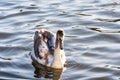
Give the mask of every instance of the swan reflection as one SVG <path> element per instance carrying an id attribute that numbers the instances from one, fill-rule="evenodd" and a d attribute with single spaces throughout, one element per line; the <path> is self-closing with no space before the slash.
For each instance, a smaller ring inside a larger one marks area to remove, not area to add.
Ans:
<path id="1" fill-rule="evenodd" d="M 39 78 L 45 78 L 53 80 L 61 80 L 61 76 L 62 76 L 63 69 L 55 69 L 48 67 L 45 66 L 36 62 L 32 62 L 32 66 L 33 65 L 35 69 L 34 73 L 34 77 Z"/>

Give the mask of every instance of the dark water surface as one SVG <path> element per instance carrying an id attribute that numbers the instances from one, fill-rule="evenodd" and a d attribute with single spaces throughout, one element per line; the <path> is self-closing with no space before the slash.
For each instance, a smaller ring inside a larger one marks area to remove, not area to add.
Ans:
<path id="1" fill-rule="evenodd" d="M 32 62 L 30 57 L 29 54 L 33 45 L 33 42 L 32 37 L 35 30 L 38 29 L 44 28 L 54 32 L 60 28 L 64 29 L 66 33 L 65 38 L 65 49 L 67 60 L 67 69 L 61 73 L 61 80 L 120 80 L 120 1 L 118 0 L 0 0 L 0 79 L 32 79 L 47 80 L 52 80 L 52 76 L 51 78 L 43 78 L 45 77 L 38 78 L 34 77 L 35 73 L 34 72 L 35 68 L 33 66 L 31 62 Z M 54 74 L 55 76 L 59 75 L 59 72 L 58 74 Z"/>

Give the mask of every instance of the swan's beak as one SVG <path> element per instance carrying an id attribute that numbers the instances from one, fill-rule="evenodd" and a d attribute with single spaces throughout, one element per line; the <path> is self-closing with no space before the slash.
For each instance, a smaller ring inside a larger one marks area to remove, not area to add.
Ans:
<path id="1" fill-rule="evenodd" d="M 63 41 L 64 40 L 60 39 L 60 49 L 63 50 L 64 49 L 63 45 Z"/>

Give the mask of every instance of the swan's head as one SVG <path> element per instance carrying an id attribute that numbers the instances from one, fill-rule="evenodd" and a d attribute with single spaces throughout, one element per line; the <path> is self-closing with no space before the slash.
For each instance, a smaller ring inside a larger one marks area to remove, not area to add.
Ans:
<path id="1" fill-rule="evenodd" d="M 56 48 L 61 48 L 59 49 L 63 50 L 64 46 L 63 47 L 64 35 L 64 31 L 62 30 L 58 30 L 56 34 Z"/>

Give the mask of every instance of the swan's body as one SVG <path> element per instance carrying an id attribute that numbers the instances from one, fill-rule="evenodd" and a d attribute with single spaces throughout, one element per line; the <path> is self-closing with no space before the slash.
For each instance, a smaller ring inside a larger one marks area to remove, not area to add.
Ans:
<path id="1" fill-rule="evenodd" d="M 60 30 L 57 32 L 56 39 L 55 38 L 53 34 L 53 33 L 50 32 L 46 30 L 42 30 L 39 32 L 35 32 L 34 39 L 34 48 L 32 50 L 31 54 L 31 58 L 39 63 L 44 65 L 50 67 L 54 68 L 59 69 L 63 68 L 66 60 L 64 51 L 63 46 L 63 42 L 64 34 L 63 30 Z"/>
<path id="2" fill-rule="evenodd" d="M 45 51 L 40 53 L 39 54 L 44 58 L 40 59 L 38 56 L 37 58 L 34 52 L 34 49 L 32 49 L 32 51 L 31 55 L 32 59 L 38 62 L 39 63 L 50 67 L 53 61 L 53 57 L 55 57 L 51 54 L 48 54 L 48 62 L 49 63 L 45 64 L 46 60 L 45 61 L 45 56 L 47 53 L 48 51 L 49 53 L 49 50 L 46 43 L 43 41 L 42 40 L 42 45 L 39 46 L 39 50 Z"/>

